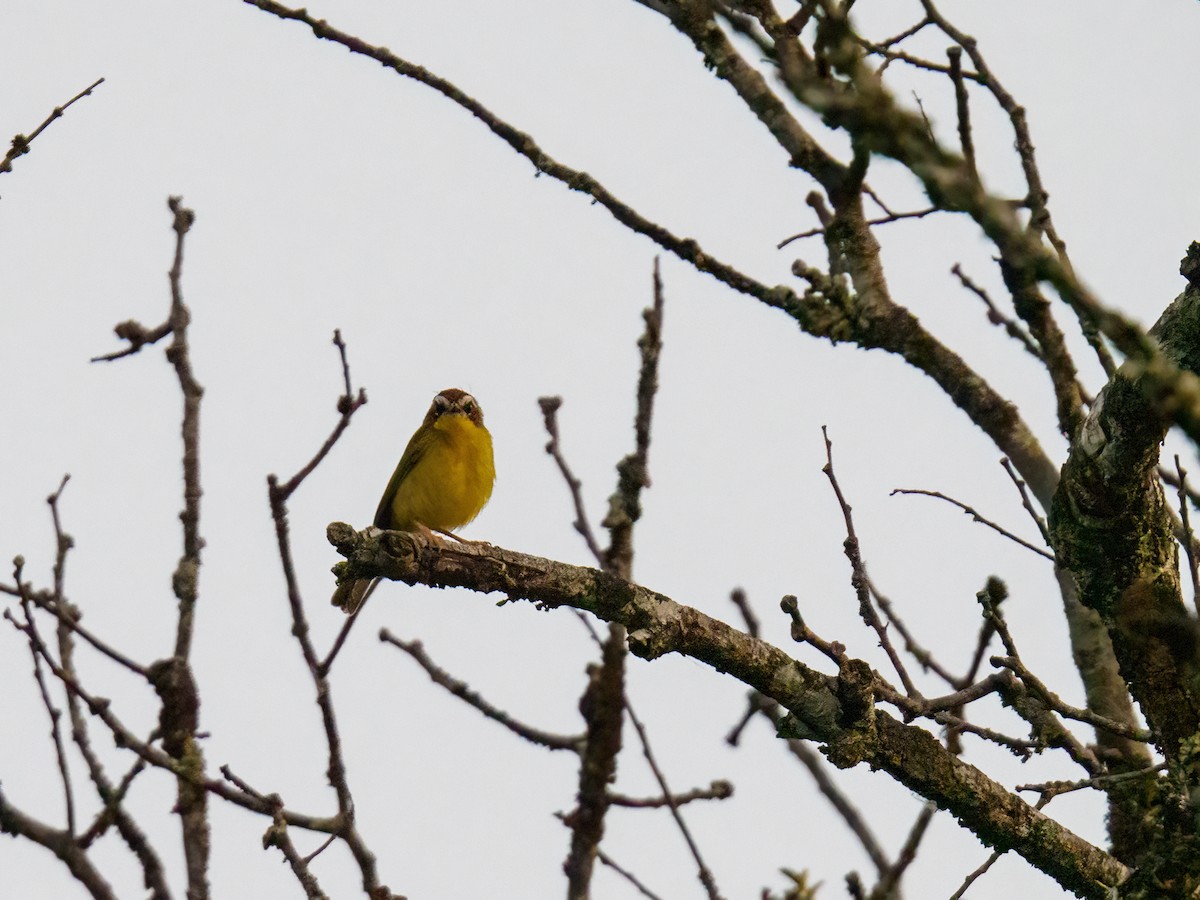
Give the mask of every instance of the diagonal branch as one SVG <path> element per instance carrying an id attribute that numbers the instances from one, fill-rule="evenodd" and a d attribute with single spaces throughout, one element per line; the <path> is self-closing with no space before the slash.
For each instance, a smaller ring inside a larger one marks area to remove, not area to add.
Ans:
<path id="1" fill-rule="evenodd" d="M 1128 873 L 1123 865 L 1026 804 L 979 770 L 952 755 L 926 730 L 901 723 L 869 702 L 872 678 L 863 678 L 866 665 L 849 659 L 836 679 L 814 671 L 772 645 L 652 591 L 600 571 L 544 559 L 496 547 L 477 545 L 433 546 L 421 536 L 401 532 L 361 533 L 340 522 L 328 527 L 329 540 L 361 571 L 412 584 L 466 587 L 481 593 L 499 592 L 513 600 L 529 600 L 545 608 L 572 607 L 628 628 L 630 651 L 649 661 L 670 653 L 680 653 L 707 664 L 770 697 L 789 710 L 786 733 L 823 742 L 838 765 L 870 764 L 954 815 L 986 844 L 1010 847 L 1067 888 L 1086 898 L 1104 898 Z"/>
<path id="2" fill-rule="evenodd" d="M 29 135 L 23 135 L 19 134 L 13 137 L 10 147 L 5 156 L 0 162 L 0 174 L 10 172 L 15 159 L 29 152 L 31 143 L 51 124 L 63 115 L 65 110 L 79 100 L 91 94 L 94 89 L 104 82 L 105 78 L 100 78 L 62 105 L 54 108 L 49 116 Z"/>
<path id="3" fill-rule="evenodd" d="M 889 496 L 902 495 L 914 495 L 927 496 L 942 500 L 960 509 L 963 513 L 972 517 L 973 521 L 985 525 L 1005 537 L 1023 547 L 1053 562 L 1055 556 L 1045 550 L 1034 545 L 981 515 L 976 509 L 941 492 L 922 489 L 894 489 Z"/>
<path id="4" fill-rule="evenodd" d="M 464 682 L 452 676 L 432 661 L 420 641 L 405 641 L 392 634 L 388 629 L 384 628 L 379 633 L 380 640 L 396 647 L 406 653 L 426 671 L 432 681 L 494 721 L 502 725 L 523 739 L 551 750 L 565 750 L 579 752 L 584 742 L 584 737 L 557 735 L 527 726 L 485 700 Z"/>
<path id="5" fill-rule="evenodd" d="M 509 124 L 453 84 L 423 68 L 312 17 L 306 10 L 289 8 L 271 0 L 243 0 L 249 4 L 281 18 L 303 22 L 321 39 L 332 41 L 434 89 L 472 114 L 541 172 L 590 197 L 630 230 L 647 236 L 664 249 L 736 291 L 787 313 L 809 334 L 837 341 L 850 340 L 865 348 L 881 348 L 898 355 L 936 381 L 950 397 L 1010 458 L 1032 487 L 1040 502 L 1048 506 L 1057 481 L 1057 471 L 1011 403 L 996 393 L 966 362 L 931 336 L 911 313 L 890 301 L 853 319 L 818 293 L 796 294 L 790 287 L 766 285 L 704 251 L 694 239 L 680 237 L 634 210 L 587 173 L 572 168 L 547 155 L 531 136 Z M 719 72 L 726 58 L 708 60 Z M 748 78 L 754 70 L 737 70 Z M 1197 397 L 1197 416 L 1200 423 L 1200 401 Z M 873 282 L 882 285 L 882 272 Z"/>

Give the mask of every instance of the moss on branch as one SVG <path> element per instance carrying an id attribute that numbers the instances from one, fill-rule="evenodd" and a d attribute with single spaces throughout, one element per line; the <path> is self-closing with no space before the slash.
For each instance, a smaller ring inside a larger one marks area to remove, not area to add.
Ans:
<path id="1" fill-rule="evenodd" d="M 1080 897 L 1105 898 L 1129 871 L 1118 861 L 1058 824 L 946 749 L 927 730 L 901 722 L 873 705 L 874 683 L 865 662 L 847 659 L 840 676 L 828 676 L 800 663 L 780 649 L 661 594 L 603 572 L 483 544 L 433 544 L 416 534 L 368 529 L 359 533 L 345 523 L 332 523 L 327 532 L 329 540 L 348 561 L 334 567 L 340 579 L 381 576 L 393 580 L 436 587 L 462 587 L 481 593 L 501 593 L 511 601 L 526 600 L 548 609 L 568 606 L 627 627 L 631 653 L 649 661 L 673 652 L 692 657 L 776 700 L 790 712 L 796 727 L 824 745 L 831 760 L 844 767 L 865 762 L 947 810 L 989 846 L 1014 850 Z"/>

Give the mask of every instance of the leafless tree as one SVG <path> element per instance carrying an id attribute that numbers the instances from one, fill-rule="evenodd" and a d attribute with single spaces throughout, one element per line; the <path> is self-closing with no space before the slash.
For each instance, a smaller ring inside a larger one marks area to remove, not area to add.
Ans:
<path id="1" fill-rule="evenodd" d="M 739 621 L 723 622 L 633 579 L 634 536 L 647 479 L 666 290 L 656 268 L 642 339 L 634 448 L 617 464 L 618 479 L 598 536 L 559 440 L 558 397 L 541 399 L 551 453 L 574 500 L 577 528 L 596 560 L 590 569 L 482 543 L 431 543 L 420 535 L 330 524 L 327 537 L 343 557 L 339 578 L 373 577 L 501 595 L 606 625 L 593 633 L 599 654 L 580 702 L 584 732 L 555 735 L 518 721 L 437 665 L 420 644 L 383 632 L 381 639 L 407 653 L 445 690 L 535 745 L 578 755 L 579 775 L 564 863 L 568 898 L 588 897 L 596 860 L 620 872 L 646 897 L 652 889 L 603 851 L 606 814 L 612 806 L 667 806 L 693 857 L 703 892 L 716 899 L 721 888 L 680 812 L 684 804 L 729 796 L 727 783 L 686 791 L 671 787 L 625 690 L 625 658 L 683 654 L 740 680 L 752 691 L 744 719 L 729 736 L 735 744 L 749 720 L 766 716 L 866 851 L 876 871 L 846 878 L 853 898 L 895 898 L 936 811 L 946 811 L 995 853 L 954 895 L 960 897 L 998 855 L 1013 851 L 1079 897 L 1194 897 L 1200 889 L 1197 799 L 1200 795 L 1200 633 L 1184 599 L 1180 546 L 1197 585 L 1196 545 L 1188 511 L 1195 498 L 1179 460 L 1164 465 L 1159 448 L 1169 429 L 1200 440 L 1200 244 L 1191 246 L 1180 270 L 1189 284 L 1149 332 L 1100 302 L 1075 272 L 1053 219 L 1024 110 L 991 69 L 976 41 L 925 0 L 920 18 L 899 34 L 875 38 L 853 16 L 853 0 L 805 0 L 787 16 L 766 0 L 641 0 L 695 47 L 698 61 L 733 91 L 813 186 L 807 201 L 818 224 L 781 242 L 820 241 L 824 263 L 795 262 L 797 286 L 766 284 L 649 218 L 594 178 L 543 151 L 536 141 L 439 75 L 308 13 L 268 0 L 243 1 L 420 83 L 463 108 L 540 172 L 607 209 L 619 223 L 738 293 L 783 313 L 812 336 L 890 352 L 929 377 L 996 447 L 1042 542 L 1028 542 L 959 499 L 924 490 L 1051 561 L 1087 706 L 1076 709 L 1026 666 L 1005 616 L 1006 585 L 994 577 L 978 593 L 981 615 L 970 666 L 955 672 L 913 633 L 867 574 L 851 508 L 827 437 L 825 472 L 844 517 L 851 586 L 863 621 L 886 654 L 891 671 L 880 672 L 807 624 L 796 597 L 783 598 L 793 639 L 824 654 L 827 672 L 760 638 L 757 615 L 742 592 L 732 594 Z M 84 627 L 66 590 L 65 566 L 72 543 L 57 517 L 61 488 L 49 497 L 58 541 L 53 584 L 32 584 L 16 562 L 5 617 L 23 635 L 52 730 L 66 802 L 66 826 L 56 827 L 0 797 L 0 828 L 53 851 L 94 898 L 116 896 L 88 853 L 98 837 L 115 830 L 141 868 L 152 897 L 172 896 L 159 849 L 122 802 L 131 784 L 146 772 L 165 772 L 175 781 L 189 899 L 207 898 L 212 801 L 236 805 L 264 817 L 264 844 L 282 854 L 308 898 L 323 897 L 316 854 L 301 855 L 291 838 L 295 831 L 319 832 L 349 848 L 370 898 L 398 896 L 381 883 L 369 838 L 358 830 L 328 676 L 354 618 L 324 653 L 310 637 L 305 596 L 323 598 L 327 585 L 300 585 L 291 558 L 287 505 L 367 400 L 352 384 L 346 345 L 335 335 L 344 377 L 335 428 L 307 464 L 291 478 L 269 478 L 269 497 L 294 633 L 315 689 L 338 808 L 330 815 L 308 814 L 206 760 L 200 744 L 199 697 L 190 664 L 201 562 L 200 387 L 190 359 L 182 254 L 194 214 L 175 197 L 170 203 L 176 237 L 169 316 L 155 328 L 130 321 L 116 327 L 124 348 L 100 358 L 112 362 L 165 339 L 183 398 L 183 547 L 174 579 L 179 611 L 175 646 L 161 661 L 141 664 Z M 1044 371 L 1069 455 L 1054 461 L 1017 407 L 973 369 L 964 354 L 933 336 L 889 288 L 876 232 L 902 219 L 963 216 L 990 242 L 1008 296 L 994 298 L 959 267 L 960 284 Z M 926 800 L 900 853 L 889 855 L 872 833 L 871 810 L 854 807 L 821 756 L 836 768 L 877 768 Z M 80 651 L 99 654 L 150 684 L 161 701 L 158 727 L 140 735 L 82 680 L 74 660 Z M 1016 197 L 988 193 L 977 164 L 971 107 L 991 103 L 1007 116 L 1026 189 Z M 1077 777 L 1009 790 L 962 756 L 967 736 L 1018 755 L 1062 754 Z M 888 74 L 912 66 L 938 75 L 957 106 L 957 146 L 940 143 L 927 121 L 893 94 Z M 1057 822 L 1045 808 L 1060 793 L 1097 791 L 1107 800 L 1108 847 L 1093 846 Z M 900 164 L 922 185 L 929 206 L 896 211 L 870 185 L 871 166 L 882 157 Z M 650 799 L 619 796 L 610 787 L 619 753 L 629 744 L 645 755 L 661 792 Z M 67 755 L 82 758 L 100 810 L 87 822 L 79 816 Z M 1092 394 L 1068 346 L 1072 329 L 1080 333 L 1108 379 Z M 1010 735 L 978 713 L 975 703 L 993 694 L 1018 715 L 1028 730 Z M 845 157 L 827 148 L 795 111 L 801 107 L 850 138 Z M 128 752 L 128 768 L 114 773 L 92 750 L 95 732 L 107 732 Z M 932 34 L 947 44 L 945 59 L 925 59 L 906 50 L 914 36 Z M 6 173 L 61 109 L 29 137 L 16 138 L 0 169 Z M 928 697 L 909 672 L 917 668 L 944 681 L 945 694 Z M 786 896 L 814 895 L 801 872 Z"/>

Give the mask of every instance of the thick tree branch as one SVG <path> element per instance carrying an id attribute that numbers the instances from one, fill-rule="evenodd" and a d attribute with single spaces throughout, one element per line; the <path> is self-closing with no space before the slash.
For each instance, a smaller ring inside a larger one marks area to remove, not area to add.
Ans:
<path id="1" fill-rule="evenodd" d="M 11 805 L 0 790 L 0 832 L 26 838 L 49 850 L 62 860 L 72 874 L 95 900 L 116 900 L 117 895 L 93 864 L 85 852 L 76 842 L 73 836 L 66 831 L 54 829 L 28 815 Z"/>
<path id="2" fill-rule="evenodd" d="M 1200 698 L 1194 682 L 1200 667 L 1199 636 L 1184 607 L 1173 524 L 1157 473 L 1160 445 L 1170 421 L 1148 392 L 1139 366 L 1126 364 L 1101 392 L 1074 440 L 1053 509 L 1051 529 L 1060 556 L 1079 582 L 1083 603 L 1099 612 L 1111 634 L 1121 667 L 1156 736 L 1159 748 L 1170 760 L 1176 756 L 1181 745 L 1200 730 Z M 1153 331 L 1165 353 L 1174 357 L 1181 366 L 1200 371 L 1200 286 L 1190 285 L 1164 313 Z"/>
<path id="3" fill-rule="evenodd" d="M 773 646 L 662 595 L 602 572 L 484 545 L 432 546 L 420 536 L 402 532 L 360 533 L 340 522 L 328 526 L 329 541 L 350 561 L 344 565 L 356 576 L 374 576 L 439 587 L 460 586 L 483 593 L 498 592 L 513 600 L 529 600 L 545 608 L 574 607 L 628 628 L 630 651 L 649 661 L 675 651 L 705 663 L 770 697 L 788 709 L 787 734 L 824 742 L 829 759 L 843 767 L 865 762 L 892 775 L 896 780 L 949 811 L 988 845 L 1011 848 L 1081 897 L 1103 898 L 1127 876 L 1126 867 L 1020 800 L 974 767 L 953 756 L 923 729 L 902 723 L 871 705 L 872 679 L 865 664 L 846 659 L 839 677 L 826 676 L 807 667 Z"/>

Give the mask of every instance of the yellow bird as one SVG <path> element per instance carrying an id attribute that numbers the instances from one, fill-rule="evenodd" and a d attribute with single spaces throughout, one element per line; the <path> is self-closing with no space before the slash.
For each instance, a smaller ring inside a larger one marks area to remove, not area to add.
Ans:
<path id="1" fill-rule="evenodd" d="M 430 537 L 434 531 L 448 533 L 471 522 L 490 499 L 495 479 L 492 439 L 484 424 L 482 410 L 473 396 L 459 388 L 448 388 L 436 395 L 423 422 L 410 439 L 379 503 L 373 523 L 378 529 L 419 531 Z M 373 579 L 360 579 L 339 584 L 331 601 L 351 615 L 358 609 L 372 584 Z"/>

